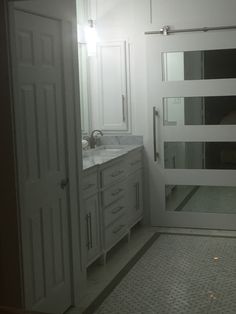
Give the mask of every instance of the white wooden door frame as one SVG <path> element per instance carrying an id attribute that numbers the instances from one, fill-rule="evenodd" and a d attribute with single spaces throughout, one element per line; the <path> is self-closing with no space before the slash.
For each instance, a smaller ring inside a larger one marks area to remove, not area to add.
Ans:
<path id="1" fill-rule="evenodd" d="M 218 49 L 226 49 L 235 48 L 235 44 L 232 39 L 236 32 L 232 31 L 223 35 L 219 32 L 179 34 L 171 36 L 162 36 L 154 35 L 146 37 L 147 51 L 148 73 L 148 117 L 149 129 L 146 143 L 148 159 L 151 220 L 152 225 L 175 227 L 208 228 L 209 229 L 228 229 L 235 230 L 236 226 L 236 215 L 189 212 L 175 212 L 165 211 L 165 184 L 170 185 L 185 185 L 236 186 L 236 170 L 177 169 L 164 169 L 164 156 L 163 141 L 193 141 L 236 141 L 235 131 L 236 127 L 233 125 L 220 125 L 212 126 L 208 125 L 198 126 L 163 126 L 163 97 L 225 96 L 235 95 L 236 79 L 201 80 L 185 81 L 174 81 L 170 82 L 162 81 L 162 52 L 211 50 Z M 153 109 L 154 105 L 159 110 L 159 116 L 157 119 L 157 145 L 160 155 L 159 161 L 154 162 L 153 141 Z"/>
<path id="2" fill-rule="evenodd" d="M 71 261 L 72 305 L 78 306 L 83 295 L 86 277 L 86 268 L 85 236 L 84 238 L 85 230 L 83 220 L 84 215 L 81 194 L 82 155 L 80 141 L 81 135 L 79 97 L 78 92 L 79 88 L 78 71 L 77 37 L 76 32 L 77 25 L 75 16 L 70 13 L 76 12 L 75 0 L 64 1 L 46 0 L 17 1 L 15 6 L 12 0 L 8 7 L 11 47 L 11 59 L 13 90 L 13 101 L 16 105 L 18 101 L 16 91 L 17 85 L 17 75 L 15 75 L 16 63 L 16 52 L 14 46 L 14 11 L 15 7 L 29 13 L 38 14 L 45 17 L 55 19 L 59 21 L 61 26 L 62 40 L 64 86 L 66 133 L 67 166 L 68 176 L 70 180 L 68 195 L 69 195 L 69 218 L 71 250 L 70 257 Z M 22 174 L 20 165 L 22 156 L 21 146 L 17 144 L 19 141 L 19 133 L 18 135 L 19 126 L 15 118 L 16 141 L 18 161 L 18 175 L 20 212 L 23 213 L 24 203 L 24 197 L 22 189 Z M 22 240 L 20 244 L 22 248 L 22 256 L 24 256 L 24 227 L 21 231 Z M 15 117 L 17 116 L 17 106 L 14 106 L 15 113 Z M 24 292 L 22 294 L 23 302 L 25 301 Z M 22 214 L 20 218 L 23 223 Z"/>

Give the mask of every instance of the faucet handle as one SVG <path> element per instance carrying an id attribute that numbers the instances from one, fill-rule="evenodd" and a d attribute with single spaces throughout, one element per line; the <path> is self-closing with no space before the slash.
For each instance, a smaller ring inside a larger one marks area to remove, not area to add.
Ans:
<path id="1" fill-rule="evenodd" d="M 87 135 L 86 135 L 82 137 L 82 141 L 83 140 L 89 141 L 90 137 Z"/>
<path id="2" fill-rule="evenodd" d="M 84 135 L 86 136 L 83 136 L 81 141 L 82 145 L 82 149 L 86 150 L 87 149 L 89 148 L 90 144 L 90 137 L 88 135 Z"/>
<path id="3" fill-rule="evenodd" d="M 99 133 L 102 137 L 103 136 L 103 132 L 100 130 L 96 129 L 92 131 L 91 136 L 92 137 L 97 137 Z"/>
<path id="4" fill-rule="evenodd" d="M 100 130 L 93 130 L 90 137 L 90 146 L 91 148 L 95 148 L 97 141 L 98 137 L 99 138 L 98 134 L 100 134 L 100 136 L 103 136 L 103 132 Z"/>
<path id="5" fill-rule="evenodd" d="M 84 149 L 84 150 L 88 148 L 89 144 L 89 141 L 87 139 L 83 139 L 82 142 L 82 149 Z"/>

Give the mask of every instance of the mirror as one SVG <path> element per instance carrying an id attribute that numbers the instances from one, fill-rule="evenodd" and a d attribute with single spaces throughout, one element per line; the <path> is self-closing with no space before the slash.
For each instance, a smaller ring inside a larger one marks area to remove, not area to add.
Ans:
<path id="1" fill-rule="evenodd" d="M 164 164 L 165 168 L 172 169 L 231 169 L 236 170 L 236 142 L 164 142 Z"/>
<path id="2" fill-rule="evenodd" d="M 203 186 L 181 185 L 165 185 L 165 192 L 166 210 L 169 211 L 196 212 L 234 214 L 236 213 L 236 187 L 232 186 Z"/>
<path id="3" fill-rule="evenodd" d="M 194 80 L 213 79 L 217 79 L 236 78 L 236 49 L 223 49 L 219 50 L 192 51 L 178 52 L 171 52 L 163 53 L 163 81 L 173 81 Z"/>
<path id="4" fill-rule="evenodd" d="M 199 125 L 232 125 L 236 124 L 236 96 L 219 96 L 215 97 L 191 97 L 163 98 L 163 122 L 165 126 L 170 126 Z"/>
<path id="5" fill-rule="evenodd" d="M 86 135 L 89 131 L 89 94 L 88 85 L 88 67 L 87 50 L 87 46 L 88 45 L 79 43 L 78 47 L 79 61 L 79 80 L 80 98 L 81 118 L 81 125 L 82 133 Z"/>
<path id="6" fill-rule="evenodd" d="M 85 30 L 88 25 L 88 20 L 90 19 L 89 14 L 89 6 L 88 1 L 84 0 L 76 0 L 77 12 L 77 30 L 78 52 L 79 74 L 79 86 L 80 100 L 81 122 L 82 135 L 87 135 L 90 130 L 90 96 L 89 85 L 90 87 L 89 80 L 89 66 L 88 49 L 88 45 L 85 34 Z"/>

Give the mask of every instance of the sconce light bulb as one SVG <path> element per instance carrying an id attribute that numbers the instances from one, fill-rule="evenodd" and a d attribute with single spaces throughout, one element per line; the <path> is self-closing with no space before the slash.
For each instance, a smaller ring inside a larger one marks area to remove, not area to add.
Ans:
<path id="1" fill-rule="evenodd" d="M 93 20 L 89 20 L 89 26 L 85 27 L 85 40 L 87 44 L 88 57 L 89 56 L 95 56 L 96 54 L 97 36 L 97 32 L 95 26 L 95 24 Z"/>

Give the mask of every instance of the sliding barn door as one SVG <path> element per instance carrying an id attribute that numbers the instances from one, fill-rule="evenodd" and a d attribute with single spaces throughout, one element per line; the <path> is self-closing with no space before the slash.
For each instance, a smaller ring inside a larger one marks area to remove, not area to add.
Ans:
<path id="1" fill-rule="evenodd" d="M 150 201 L 152 225 L 177 227 L 235 229 L 236 225 L 236 67 L 235 30 L 223 30 L 204 33 L 179 33 L 166 36 L 158 35 L 147 35 L 148 88 L 149 104 L 149 119 L 148 154 L 150 181 Z"/>

